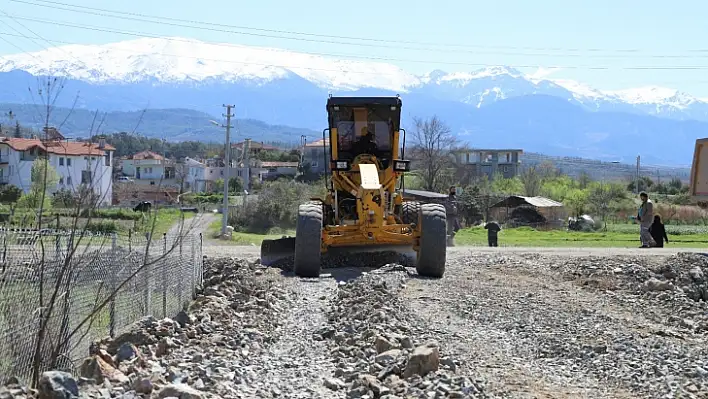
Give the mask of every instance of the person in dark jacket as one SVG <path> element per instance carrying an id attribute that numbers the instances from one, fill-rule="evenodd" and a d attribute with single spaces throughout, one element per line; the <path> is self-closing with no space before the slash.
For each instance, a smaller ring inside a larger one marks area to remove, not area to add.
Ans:
<path id="1" fill-rule="evenodd" d="M 664 241 L 669 244 L 669 241 L 666 233 L 664 224 L 661 221 L 661 217 L 655 214 L 653 222 L 649 229 L 652 237 L 655 242 L 655 247 L 663 247 Z"/>
<path id="2" fill-rule="evenodd" d="M 494 221 L 486 223 L 485 227 L 488 231 L 488 243 L 490 247 L 498 247 L 498 233 L 501 229 L 498 223 Z"/>

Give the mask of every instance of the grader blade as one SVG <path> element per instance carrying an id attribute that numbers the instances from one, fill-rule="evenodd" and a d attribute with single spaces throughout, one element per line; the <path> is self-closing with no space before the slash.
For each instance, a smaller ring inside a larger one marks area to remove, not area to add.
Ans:
<path id="1" fill-rule="evenodd" d="M 295 249 L 295 237 L 284 237 L 279 239 L 263 240 L 261 247 L 261 265 L 271 266 L 281 261 L 294 257 Z"/>

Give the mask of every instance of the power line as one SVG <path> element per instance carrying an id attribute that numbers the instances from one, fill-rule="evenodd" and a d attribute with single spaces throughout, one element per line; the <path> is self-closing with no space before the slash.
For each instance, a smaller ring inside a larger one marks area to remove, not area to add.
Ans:
<path id="1" fill-rule="evenodd" d="M 246 27 L 155 16 L 135 13 L 120 12 L 105 9 L 73 5 L 50 1 L 45 1 L 53 5 L 41 4 L 23 0 L 9 0 L 14 2 L 84 14 L 134 21 L 144 22 L 168 26 L 182 27 L 224 33 L 269 38 L 362 47 L 371 47 L 402 50 L 410 50 L 449 53 L 461 53 L 516 56 L 566 57 L 611 58 L 639 57 L 665 59 L 706 58 L 708 54 L 700 56 L 682 55 L 640 55 L 638 49 L 617 50 L 623 54 L 609 55 L 591 54 L 593 55 L 573 54 L 567 53 L 582 51 L 578 49 L 563 49 L 539 48 L 530 50 L 537 51 L 564 51 L 564 54 L 532 53 L 521 53 L 517 51 L 522 48 L 505 47 L 515 52 L 467 50 L 449 48 L 445 49 L 438 47 L 483 48 L 494 48 L 490 46 L 470 46 L 433 43 L 423 43 L 342 36 L 323 35 L 301 32 Z M 292 37 L 260 33 L 234 31 L 222 27 L 280 33 L 285 34 L 351 40 L 369 41 L 379 43 L 396 43 L 400 45 L 346 42 L 339 40 L 333 40 L 313 39 L 305 37 Z M 417 47 L 401 46 L 400 44 L 432 45 L 437 47 Z M 708 53 L 708 49 L 688 50 L 694 52 Z M 597 49 L 589 49 L 588 52 L 601 52 L 607 50 Z M 119 15 L 110 15 L 105 12 L 111 13 Z M 207 26 L 193 26 L 195 24 Z M 180 21 L 178 22 L 165 22 L 167 21 Z M 187 26 L 184 22 L 191 24 Z"/>
<path id="2" fill-rule="evenodd" d="M 579 52 L 583 51 L 592 52 L 604 52 L 637 53 L 644 50 L 638 49 L 611 49 L 589 48 L 585 49 L 575 48 L 545 47 L 501 46 L 477 45 L 431 42 L 410 41 L 348 36 L 319 34 L 308 32 L 260 28 L 245 26 L 224 24 L 202 21 L 167 17 L 131 12 L 119 11 L 102 8 L 82 6 L 61 2 L 46 0 L 36 0 L 32 1 L 20 0 L 9 0 L 13 2 L 55 9 L 57 8 L 72 12 L 87 13 L 89 9 L 95 15 L 119 18 L 120 15 L 134 17 L 155 19 L 159 21 L 142 21 L 145 22 L 160 23 L 159 20 L 235 29 L 251 30 L 255 31 L 335 39 L 354 40 L 382 43 L 405 44 L 467 48 L 477 48 L 496 49 L 546 51 Z M 707 53 L 708 49 L 690 49 L 683 51 Z M 119 14 L 119 16 L 105 15 L 101 13 Z M 71 7 L 68 10 L 62 7 Z"/>
<path id="3" fill-rule="evenodd" d="M 172 41 L 192 42 L 193 41 L 176 38 L 168 38 L 146 32 L 130 31 L 120 31 L 96 26 L 75 24 L 13 15 L 12 18 L 59 26 L 63 26 L 86 30 L 126 35 L 143 38 L 154 38 Z M 537 68 L 542 65 L 506 65 L 496 64 L 439 62 L 426 60 L 400 59 L 381 57 L 369 57 L 363 56 L 293 51 L 300 54 L 333 57 L 346 57 L 369 60 L 407 62 L 415 63 L 459 65 L 471 67 L 500 67 L 504 66 L 516 68 Z M 586 70 L 707 70 L 708 65 L 684 65 L 662 66 L 633 66 L 619 67 L 597 66 L 565 65 L 552 65 L 543 67 L 552 68 Z M 343 72 L 342 70 L 337 70 L 297 66 L 277 65 L 198 57 L 194 57 L 174 54 L 156 53 L 163 55 L 181 58 L 187 58 L 251 65 L 256 65 L 278 67 L 290 69 L 298 69 L 337 72 Z M 350 71 L 343 71 L 350 73 L 356 73 L 380 75 L 394 75 L 380 72 Z M 203 42 L 211 45 L 223 47 L 239 47 L 226 43 Z M 57 43 L 69 43 L 55 40 L 51 40 Z M 122 52 L 126 50 L 116 49 Z M 131 52 L 135 54 L 141 53 Z"/>

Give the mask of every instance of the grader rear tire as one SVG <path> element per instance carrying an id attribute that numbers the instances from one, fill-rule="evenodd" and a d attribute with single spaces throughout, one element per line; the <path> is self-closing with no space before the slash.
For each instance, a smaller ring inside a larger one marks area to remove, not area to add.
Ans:
<path id="1" fill-rule="evenodd" d="M 323 208 L 321 203 L 313 201 L 299 206 L 298 211 L 298 216 L 296 228 L 296 236 L 294 260 L 294 271 L 297 276 L 304 277 L 319 277 L 321 268 L 321 252 L 322 232 Z"/>
<path id="2" fill-rule="evenodd" d="M 401 215 L 401 219 L 404 224 L 411 224 L 413 223 L 418 224 L 419 221 L 420 203 L 415 201 L 406 201 L 402 203 Z"/>
<path id="3" fill-rule="evenodd" d="M 418 251 L 416 269 L 420 276 L 437 278 L 441 278 L 445 272 L 446 252 L 446 240 L 447 236 L 446 225 L 446 211 L 444 206 L 439 204 L 422 204 L 420 207 L 421 224 L 420 228 L 421 230 L 420 245 Z"/>

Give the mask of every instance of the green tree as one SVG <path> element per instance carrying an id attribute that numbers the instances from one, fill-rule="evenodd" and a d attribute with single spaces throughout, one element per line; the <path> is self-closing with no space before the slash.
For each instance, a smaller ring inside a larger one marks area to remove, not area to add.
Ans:
<path id="1" fill-rule="evenodd" d="M 539 196 L 542 184 L 542 178 L 541 174 L 537 171 L 535 166 L 531 166 L 522 171 L 520 175 L 520 179 L 523 184 L 524 190 L 525 195 L 531 197 Z"/>
<path id="2" fill-rule="evenodd" d="M 584 214 L 588 201 L 588 195 L 587 191 L 575 188 L 571 190 L 566 197 L 564 202 L 570 209 L 572 213 L 575 217 L 579 217 Z"/>
<path id="3" fill-rule="evenodd" d="M 18 187 L 14 185 L 9 185 L 9 184 L 0 188 L 0 203 L 5 204 L 15 204 L 19 199 L 22 195 L 22 190 Z"/>
<path id="4" fill-rule="evenodd" d="M 59 177 L 55 169 L 49 164 L 47 159 L 43 158 L 38 158 L 32 163 L 31 174 L 31 185 L 29 193 L 21 197 L 19 203 L 19 207 L 26 208 L 39 209 L 40 205 L 44 209 L 50 209 L 51 205 L 51 194 L 48 193 L 53 191 L 59 181 Z"/>
<path id="5" fill-rule="evenodd" d="M 497 174 L 494 178 L 491 184 L 491 191 L 497 194 L 518 195 L 524 192 L 524 186 L 522 182 L 519 178 L 504 178 L 501 174 Z"/>
<path id="6" fill-rule="evenodd" d="M 16 121 L 13 137 L 18 138 L 22 138 L 22 134 L 21 129 L 19 122 L 20 121 Z"/>

